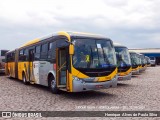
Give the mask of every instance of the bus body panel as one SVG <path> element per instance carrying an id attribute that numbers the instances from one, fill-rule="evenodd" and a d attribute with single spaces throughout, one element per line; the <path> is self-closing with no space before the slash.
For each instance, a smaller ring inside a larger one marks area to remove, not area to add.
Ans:
<path id="1" fill-rule="evenodd" d="M 39 61 L 34 61 L 33 64 L 33 73 L 35 84 L 40 84 L 40 80 L 39 82 L 40 77 L 39 73 L 41 73 L 39 71 L 40 65 Z"/>
<path id="2" fill-rule="evenodd" d="M 105 89 L 111 87 L 116 87 L 117 85 L 117 78 L 118 80 L 117 72 L 117 68 L 115 69 L 113 73 L 107 76 L 99 77 L 91 77 L 84 75 L 74 68 L 73 67 L 74 71 L 72 75 L 75 76 L 72 82 L 72 85 L 73 87 L 71 92 L 76 92 L 85 91 L 94 90 L 103 89 L 101 88 Z M 93 81 L 91 82 L 86 82 L 86 79 L 89 79 Z"/>
<path id="3" fill-rule="evenodd" d="M 16 78 L 15 77 L 15 62 L 9 62 L 7 66 L 8 66 L 7 72 L 9 73 L 10 77 Z"/>
<path id="4" fill-rule="evenodd" d="M 105 89 L 111 87 L 116 87 L 117 85 L 117 77 L 118 79 L 117 74 L 115 77 L 110 80 L 109 80 L 102 82 L 95 82 L 91 83 L 87 82 L 89 83 L 83 81 L 83 79 L 78 80 L 74 79 L 73 82 L 73 88 L 72 92 L 78 92 L 85 91 L 94 90 Z"/>
<path id="5" fill-rule="evenodd" d="M 118 80 L 131 80 L 132 73 L 132 69 L 131 67 L 128 71 L 124 72 L 122 72 L 118 73 Z"/>
<path id="6" fill-rule="evenodd" d="M 28 82 L 29 81 L 34 82 L 36 84 L 45 85 L 43 86 L 48 86 L 48 75 L 49 73 L 53 73 L 54 77 L 55 75 L 55 70 L 53 70 L 53 64 L 49 63 L 51 62 L 43 61 L 35 61 L 34 60 L 33 65 L 30 69 L 29 66 L 30 63 L 28 62 L 19 62 L 18 65 L 18 77 L 19 75 L 18 79 L 21 80 L 23 79 L 23 71 L 25 74 L 25 76 Z M 30 70 L 30 74 L 29 72 Z"/>
<path id="7" fill-rule="evenodd" d="M 18 78 L 19 80 L 23 80 L 23 74 L 24 74 L 28 82 L 29 80 L 29 62 L 18 62 Z"/>
<path id="8" fill-rule="evenodd" d="M 55 74 L 55 70 L 53 70 L 53 63 L 52 63 L 45 61 L 40 61 L 39 64 L 39 84 L 46 86 L 48 86 L 48 74 L 51 73 L 55 76 L 53 77 L 57 76 Z"/>
<path id="9" fill-rule="evenodd" d="M 132 75 L 138 75 L 139 73 L 139 66 L 136 68 L 132 68 Z"/>

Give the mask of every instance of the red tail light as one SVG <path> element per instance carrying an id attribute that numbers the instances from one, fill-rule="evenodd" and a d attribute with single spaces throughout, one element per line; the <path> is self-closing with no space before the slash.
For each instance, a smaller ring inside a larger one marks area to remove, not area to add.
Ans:
<path id="1" fill-rule="evenodd" d="M 53 68 L 56 69 L 56 64 L 53 64 Z"/>

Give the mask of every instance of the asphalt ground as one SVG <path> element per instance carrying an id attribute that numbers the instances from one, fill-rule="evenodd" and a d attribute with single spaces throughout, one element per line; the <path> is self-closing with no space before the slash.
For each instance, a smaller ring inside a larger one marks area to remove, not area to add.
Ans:
<path id="1" fill-rule="evenodd" d="M 105 89 L 97 91 L 93 91 L 77 93 L 70 93 L 62 91 L 58 94 L 53 94 L 49 91 L 47 87 L 42 86 L 38 85 L 24 85 L 22 81 L 14 79 L 10 79 L 1 73 L 0 78 L 0 111 L 159 111 L 160 109 L 160 66 L 155 67 L 148 67 L 146 71 L 137 76 L 133 76 L 131 80 L 125 81 L 120 81 L 117 87 L 113 88 Z M 159 119 L 157 118 L 103 118 L 98 119 L 123 119 L 121 120 L 128 119 Z M 58 119 L 56 120 L 65 119 L 77 119 L 75 118 L 42 118 L 40 119 Z M 89 119 L 93 120 L 99 118 L 78 118 L 81 119 Z M 15 120 L 23 118 L 15 118 Z M 39 120 L 40 118 L 35 118 L 35 119 Z M 0 118 L 1 120 L 5 118 Z M 27 119 L 29 118 L 24 118 Z"/>

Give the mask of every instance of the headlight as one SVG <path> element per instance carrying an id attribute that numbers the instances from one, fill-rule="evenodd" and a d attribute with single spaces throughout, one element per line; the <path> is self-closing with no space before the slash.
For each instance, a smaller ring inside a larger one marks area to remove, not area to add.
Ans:
<path id="1" fill-rule="evenodd" d="M 117 79 L 117 75 L 115 75 L 113 79 Z"/>
<path id="2" fill-rule="evenodd" d="M 77 77 L 76 76 L 72 76 L 73 80 L 79 81 L 81 80 Z"/>
<path id="3" fill-rule="evenodd" d="M 86 82 L 82 79 L 75 76 L 72 76 L 73 80 L 78 81 L 82 83 L 84 83 Z"/>

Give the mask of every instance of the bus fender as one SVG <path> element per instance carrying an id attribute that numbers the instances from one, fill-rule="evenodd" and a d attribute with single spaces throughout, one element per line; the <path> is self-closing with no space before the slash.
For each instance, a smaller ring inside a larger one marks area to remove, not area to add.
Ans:
<path id="1" fill-rule="evenodd" d="M 50 75 L 52 75 L 55 79 L 56 81 L 56 73 L 53 71 L 49 71 L 47 78 L 47 80 L 49 80 Z M 50 81 L 48 81 L 48 82 L 49 82 Z"/>

